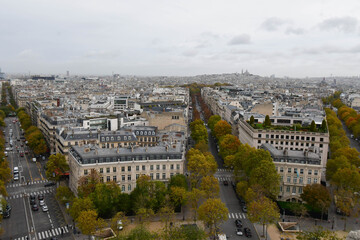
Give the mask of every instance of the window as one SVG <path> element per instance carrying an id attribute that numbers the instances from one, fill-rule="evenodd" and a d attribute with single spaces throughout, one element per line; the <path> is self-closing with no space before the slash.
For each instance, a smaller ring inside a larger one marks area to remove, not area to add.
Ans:
<path id="1" fill-rule="evenodd" d="M 125 185 L 122 185 L 122 189 L 121 187 L 123 193 L 125 190 Z"/>
<path id="2" fill-rule="evenodd" d="M 317 183 L 318 181 L 318 179 L 316 178 L 314 178 L 314 183 Z"/>
<path id="3" fill-rule="evenodd" d="M 113 181 L 116 182 L 117 181 L 117 177 L 115 176 L 113 176 Z"/>
<path id="4" fill-rule="evenodd" d="M 288 173 L 291 173 L 292 172 L 292 168 L 288 168 Z"/>
<path id="5" fill-rule="evenodd" d="M 103 173 L 103 168 L 100 168 L 100 173 Z"/>
<path id="6" fill-rule="evenodd" d="M 302 187 L 298 187 L 298 193 L 301 194 L 302 192 Z"/>
<path id="7" fill-rule="evenodd" d="M 142 165 L 142 169 L 144 172 L 146 168 L 145 165 Z"/>
<path id="8" fill-rule="evenodd" d="M 109 173 L 110 173 L 110 168 L 106 168 L 106 172 Z"/>
<path id="9" fill-rule="evenodd" d="M 159 170 L 160 169 L 160 165 L 156 165 L 156 170 Z"/>
<path id="10" fill-rule="evenodd" d="M 104 179 L 102 175 L 100 178 L 100 182 L 103 183 L 104 181 Z"/>
<path id="11" fill-rule="evenodd" d="M 303 177 L 299 177 L 299 183 L 302 184 L 303 182 Z"/>
<path id="12" fill-rule="evenodd" d="M 170 177 L 171 179 L 174 175 L 174 173 L 170 173 Z"/>
<path id="13" fill-rule="evenodd" d="M 139 166 L 136 166 L 136 171 L 139 171 Z"/>
<path id="14" fill-rule="evenodd" d="M 162 179 L 166 179 L 166 173 L 162 173 Z"/>
<path id="15" fill-rule="evenodd" d="M 311 177 L 309 177 L 307 181 L 307 184 L 311 184 Z"/>
<path id="16" fill-rule="evenodd" d="M 107 182 L 110 182 L 110 176 L 107 176 Z"/>
<path id="17" fill-rule="evenodd" d="M 87 175 L 88 174 L 88 170 L 86 168 L 84 171 L 84 175 Z"/>
<path id="18" fill-rule="evenodd" d="M 282 173 L 284 171 L 282 166 L 281 168 L 280 166 L 280 172 Z"/>
<path id="19" fill-rule="evenodd" d="M 297 183 L 297 177 L 294 177 L 293 179 L 293 183 Z"/>
<path id="20" fill-rule="evenodd" d="M 159 180 L 160 178 L 160 174 L 158 173 L 156 173 L 156 179 Z"/>
<path id="21" fill-rule="evenodd" d="M 166 165 L 163 165 L 162 169 L 165 170 L 166 170 Z"/>
<path id="22" fill-rule="evenodd" d="M 153 173 L 150 173 L 150 177 L 152 181 L 154 178 Z"/>
<path id="23" fill-rule="evenodd" d="M 310 170 L 312 169 L 308 170 L 308 174 L 311 175 L 312 174 L 312 170 Z"/>
<path id="24" fill-rule="evenodd" d="M 283 182 L 283 177 L 285 176 L 281 175 L 280 178 L 281 182 Z"/>
<path id="25" fill-rule="evenodd" d="M 287 182 L 290 183 L 291 181 L 291 177 L 289 176 L 287 176 Z"/>
<path id="26" fill-rule="evenodd" d="M 177 164 L 176 167 L 177 170 L 180 170 L 180 164 Z"/>
<path id="27" fill-rule="evenodd" d="M 290 192 L 290 186 L 287 186 L 286 188 L 286 192 Z"/>
<path id="28" fill-rule="evenodd" d="M 136 179 L 138 179 L 140 175 L 138 174 L 136 174 Z"/>
<path id="29" fill-rule="evenodd" d="M 116 172 L 116 167 L 113 167 L 113 172 Z"/>
<path id="30" fill-rule="evenodd" d="M 170 166 L 171 171 L 172 170 L 174 169 L 174 165 L 172 163 Z"/>
<path id="31" fill-rule="evenodd" d="M 125 168 L 126 167 L 122 166 L 121 171 L 124 172 L 125 172 Z"/>
<path id="32" fill-rule="evenodd" d="M 304 169 L 300 169 L 300 174 L 303 174 L 304 173 Z"/>
<path id="33" fill-rule="evenodd" d="M 323 138 L 320 138 L 320 142 L 323 142 Z"/>
<path id="34" fill-rule="evenodd" d="M 122 181 L 125 181 L 125 175 L 122 175 Z"/>
<path id="35" fill-rule="evenodd" d="M 294 173 L 298 174 L 296 173 L 298 173 L 297 168 L 294 168 Z"/>
<path id="36" fill-rule="evenodd" d="M 128 191 L 131 191 L 131 185 L 129 183 L 128 187 Z"/>
<path id="37" fill-rule="evenodd" d="M 296 187 L 294 185 L 292 193 L 296 193 Z"/>
<path id="38" fill-rule="evenodd" d="M 154 169 L 153 165 L 150 165 L 150 170 L 154 170 Z"/>
<path id="39" fill-rule="evenodd" d="M 128 175 L 128 181 L 132 180 L 131 179 L 131 175 Z"/>
<path id="40" fill-rule="evenodd" d="M 131 166 L 128 166 L 128 171 L 131 171 Z"/>
<path id="41" fill-rule="evenodd" d="M 314 170 L 314 175 L 318 175 L 318 170 Z"/>

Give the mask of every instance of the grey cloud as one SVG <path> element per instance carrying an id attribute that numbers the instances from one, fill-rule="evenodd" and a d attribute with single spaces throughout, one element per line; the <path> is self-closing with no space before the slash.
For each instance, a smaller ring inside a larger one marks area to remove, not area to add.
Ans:
<path id="1" fill-rule="evenodd" d="M 86 58 L 106 58 L 110 59 L 115 58 L 121 55 L 120 54 L 118 51 L 106 51 L 100 50 L 98 51 L 90 51 L 83 56 Z"/>
<path id="2" fill-rule="evenodd" d="M 289 35 L 292 34 L 297 35 L 301 35 L 305 33 L 305 30 L 302 28 L 296 28 L 288 27 L 285 31 L 285 33 Z"/>
<path id="3" fill-rule="evenodd" d="M 196 56 L 198 53 L 196 50 L 188 50 L 183 52 L 183 56 L 190 57 Z"/>
<path id="4" fill-rule="evenodd" d="M 249 44 L 250 42 L 250 36 L 246 34 L 240 34 L 242 35 L 238 35 L 232 38 L 228 43 L 228 45 L 232 45 Z"/>
<path id="5" fill-rule="evenodd" d="M 335 30 L 346 33 L 350 32 L 354 32 L 356 29 L 358 24 L 358 20 L 356 18 L 352 17 L 333 17 L 335 18 L 330 18 L 325 20 L 319 24 L 319 28 L 326 31 L 329 30 Z"/>
<path id="6" fill-rule="evenodd" d="M 274 31 L 278 30 L 279 27 L 289 22 L 286 20 L 275 17 L 273 17 L 265 20 L 261 25 L 262 28 L 268 31 Z"/>

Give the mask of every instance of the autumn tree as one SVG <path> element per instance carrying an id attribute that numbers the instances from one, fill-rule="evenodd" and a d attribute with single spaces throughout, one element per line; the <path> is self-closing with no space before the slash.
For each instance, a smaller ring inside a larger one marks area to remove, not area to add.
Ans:
<path id="1" fill-rule="evenodd" d="M 210 234 L 215 237 L 216 237 L 217 231 L 217 227 L 218 227 L 220 223 L 226 221 L 228 218 L 228 210 L 223 202 L 219 199 L 210 198 L 205 201 L 198 209 L 199 219 L 203 221 L 210 229 Z"/>
<path id="2" fill-rule="evenodd" d="M 129 223 L 129 221 L 127 217 L 124 212 L 117 212 L 112 218 L 110 223 L 111 227 L 114 231 L 118 231 L 118 223 L 120 220 L 124 229 Z"/>
<path id="3" fill-rule="evenodd" d="M 169 223 L 172 222 L 175 216 L 175 213 L 173 208 L 169 206 L 165 206 L 161 208 L 160 209 L 158 213 L 162 221 L 165 225 L 165 230 L 166 232 L 169 228 Z"/>
<path id="4" fill-rule="evenodd" d="M 265 234 L 265 226 L 274 222 L 279 219 L 280 216 L 278 207 L 277 206 L 274 202 L 269 199 L 265 197 L 261 197 L 261 198 L 254 201 L 249 204 L 248 215 L 250 221 L 254 223 L 255 222 L 256 222 L 263 225 L 263 237 Z"/>
<path id="5" fill-rule="evenodd" d="M 185 175 L 181 174 L 177 174 L 173 176 L 172 176 L 169 181 L 168 186 L 169 189 L 174 186 L 181 187 L 187 190 L 188 188 L 187 179 Z"/>
<path id="6" fill-rule="evenodd" d="M 205 197 L 205 192 L 197 188 L 193 188 L 190 192 L 187 193 L 188 196 L 187 197 L 188 201 L 187 201 L 190 205 L 191 208 L 193 212 L 194 220 L 195 222 L 197 219 L 197 212 L 199 205 L 200 201 Z"/>
<path id="7" fill-rule="evenodd" d="M 266 114 L 265 119 L 263 126 L 266 127 L 270 127 L 271 125 L 271 121 L 269 115 L 267 115 Z"/>
<path id="8" fill-rule="evenodd" d="M 150 208 L 139 208 L 138 210 L 137 208 L 136 214 L 139 218 L 139 222 L 142 224 L 149 221 L 151 217 L 155 216 L 154 215 L 154 211 Z"/>
<path id="9" fill-rule="evenodd" d="M 352 190 L 346 189 L 338 189 L 340 190 L 336 191 L 334 199 L 335 198 L 336 198 L 335 203 L 336 206 L 344 216 L 345 217 L 344 226 L 344 231 L 346 231 L 347 217 L 353 214 L 354 206 L 355 208 L 354 201 L 354 194 Z"/>
<path id="10" fill-rule="evenodd" d="M 94 210 L 87 210 L 81 212 L 76 220 L 77 223 L 79 228 L 83 234 L 87 235 L 91 235 L 96 229 L 98 225 L 97 212 Z"/>
<path id="11" fill-rule="evenodd" d="M 232 133 L 232 129 L 231 125 L 224 120 L 221 120 L 217 122 L 214 127 L 214 136 L 219 140 L 224 136 Z"/>
<path id="12" fill-rule="evenodd" d="M 345 240 L 344 238 L 340 237 L 337 236 L 337 233 L 332 231 L 323 229 L 320 225 L 319 227 L 318 227 L 311 231 L 301 231 L 298 233 L 297 234 L 296 239 L 299 240 L 326 240 L 324 239 L 333 240 Z"/>
<path id="13" fill-rule="evenodd" d="M 216 172 L 217 168 L 217 164 L 214 158 L 210 153 L 206 153 L 204 154 L 199 151 L 200 150 L 194 149 L 190 149 L 187 155 L 187 159 L 188 163 L 187 165 L 188 169 L 190 172 L 190 178 L 194 186 L 197 186 L 200 181 L 202 177 L 212 175 Z"/>
<path id="14" fill-rule="evenodd" d="M 338 169 L 336 173 L 332 176 L 331 182 L 339 188 L 347 190 L 353 190 L 351 191 L 356 192 L 360 191 L 360 174 L 358 170 L 356 168 L 352 167 L 353 168 L 348 168 Z"/>
<path id="15" fill-rule="evenodd" d="M 88 196 L 93 192 L 95 191 L 95 188 L 98 183 L 100 183 L 100 175 L 97 170 L 93 169 L 91 169 L 89 174 L 85 176 L 80 177 L 78 181 L 78 192 L 79 196 L 83 197 L 87 197 Z"/>
<path id="16" fill-rule="evenodd" d="M 312 185 L 307 185 L 303 188 L 303 192 L 301 195 L 302 200 L 306 202 L 314 208 L 320 211 L 321 211 L 321 219 L 323 219 L 323 215 L 326 210 L 330 207 L 331 201 L 330 193 L 329 193 L 328 189 L 320 184 L 310 184 Z"/>
<path id="17" fill-rule="evenodd" d="M 206 176 L 202 178 L 200 185 L 200 189 L 203 191 L 204 191 L 206 199 L 207 198 L 215 198 L 219 197 L 220 188 L 218 180 L 213 176 L 212 175 L 210 176 Z"/>
<path id="18" fill-rule="evenodd" d="M 227 156 L 235 154 L 238 150 L 238 149 L 241 144 L 238 138 L 235 136 L 231 134 L 228 134 L 224 136 L 223 137 L 220 141 L 219 146 L 220 151 L 219 153 L 222 158 L 225 159 Z"/>
<path id="19" fill-rule="evenodd" d="M 66 161 L 65 156 L 59 153 L 58 154 L 49 156 L 49 159 L 46 164 L 46 174 L 47 178 L 55 181 L 59 181 L 61 176 L 62 176 L 67 172 L 69 171 L 69 166 L 67 162 Z"/>
<path id="20" fill-rule="evenodd" d="M 326 169 L 326 178 L 327 180 L 331 180 L 333 175 L 337 172 L 338 169 L 348 168 L 352 167 L 345 156 L 337 156 L 339 157 L 329 159 L 327 162 Z"/>
<path id="21" fill-rule="evenodd" d="M 181 187 L 173 186 L 170 190 L 170 197 L 174 203 L 175 206 L 180 206 L 183 213 L 183 221 L 185 218 L 185 209 L 182 207 L 186 204 L 187 198 L 187 193 L 186 189 Z"/>
<path id="22" fill-rule="evenodd" d="M 199 150 L 203 153 L 208 152 L 209 148 L 208 147 L 208 143 L 203 140 L 199 141 L 195 146 L 195 148 Z"/>

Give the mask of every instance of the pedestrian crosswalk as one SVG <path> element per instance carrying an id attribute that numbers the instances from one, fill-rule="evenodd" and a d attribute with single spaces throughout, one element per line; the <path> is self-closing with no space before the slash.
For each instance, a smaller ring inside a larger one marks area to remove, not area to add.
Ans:
<path id="1" fill-rule="evenodd" d="M 47 189 L 45 190 L 32 192 L 30 193 L 26 193 L 26 195 L 35 195 L 44 194 L 48 194 L 53 192 L 53 189 Z M 25 194 L 23 193 L 19 193 L 21 194 L 16 194 L 8 196 L 5 199 L 7 200 L 20 198 L 25 196 Z"/>
<path id="2" fill-rule="evenodd" d="M 217 169 L 217 172 L 232 172 L 232 170 L 230 169 L 221 168 Z"/>
<path id="3" fill-rule="evenodd" d="M 31 181 L 28 182 L 30 183 L 24 182 L 26 183 L 17 183 L 9 184 L 8 183 L 7 188 L 17 187 L 27 185 L 40 184 L 48 182 L 48 181 L 46 178 L 45 180 Z"/>
<path id="4" fill-rule="evenodd" d="M 64 234 L 69 232 L 69 230 L 67 226 L 63 226 L 65 227 L 53 228 L 53 229 L 41 232 L 38 232 L 38 238 L 39 240 L 43 239 L 47 239 L 47 238 L 56 236 Z"/>
<path id="5" fill-rule="evenodd" d="M 229 213 L 228 215 L 229 219 L 246 219 L 246 214 L 244 213 Z"/>
<path id="6" fill-rule="evenodd" d="M 232 178 L 230 177 L 222 177 L 216 176 L 214 177 L 220 181 L 220 182 L 225 181 L 232 181 Z"/>
<path id="7" fill-rule="evenodd" d="M 52 229 L 40 232 L 37 233 L 38 239 L 40 240 L 49 238 L 57 236 L 64 234 L 69 233 L 69 230 L 67 226 L 62 227 L 54 228 Z M 28 238 L 28 236 L 24 236 L 24 237 L 15 238 L 14 240 L 27 240 Z"/>

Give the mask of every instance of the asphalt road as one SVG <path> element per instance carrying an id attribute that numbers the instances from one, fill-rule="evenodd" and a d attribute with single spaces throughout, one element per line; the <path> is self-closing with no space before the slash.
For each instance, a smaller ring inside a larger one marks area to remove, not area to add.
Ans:
<path id="1" fill-rule="evenodd" d="M 55 198 L 55 187 L 43 187 L 47 181 L 45 177 L 44 166 L 45 162 L 33 162 L 31 159 L 32 154 L 23 141 L 20 141 L 21 131 L 18 122 L 12 123 L 17 118 L 6 118 L 5 121 L 7 126 L 5 129 L 6 147 L 10 147 L 10 137 L 13 143 L 13 150 L 7 151 L 9 164 L 13 175 L 13 167 L 19 166 L 20 179 L 18 181 L 12 180 L 7 186 L 8 197 L 5 198 L 12 208 L 10 218 L 3 219 L 2 226 L 5 230 L 0 239 L 25 239 L 25 237 L 36 240 L 49 238 L 53 236 L 61 235 L 61 232 L 67 234 L 69 230 L 65 227 L 65 223 L 58 204 Z M 44 194 L 45 204 L 48 206 L 49 212 L 43 212 L 40 207 L 38 211 L 32 211 L 29 199 L 29 195 L 35 195 L 38 206 L 40 201 L 37 198 L 39 194 Z M 29 151 L 29 153 L 21 157 L 19 153 Z M 13 133 L 11 138 L 9 132 L 11 128 Z"/>

